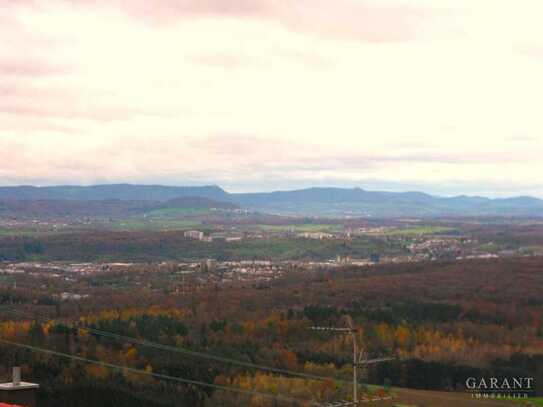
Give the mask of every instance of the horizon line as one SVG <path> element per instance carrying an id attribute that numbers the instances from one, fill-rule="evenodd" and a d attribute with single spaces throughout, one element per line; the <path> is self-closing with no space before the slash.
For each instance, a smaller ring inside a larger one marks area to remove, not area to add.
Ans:
<path id="1" fill-rule="evenodd" d="M 40 189 L 49 188 L 59 188 L 66 187 L 85 188 L 115 186 L 133 186 L 154 187 L 177 188 L 206 188 L 215 187 L 220 189 L 226 193 L 234 195 L 241 194 L 260 194 L 286 192 L 293 192 L 314 189 L 361 190 L 367 192 L 381 192 L 398 194 L 407 193 L 418 193 L 439 198 L 458 198 L 462 197 L 469 198 L 480 198 L 492 200 L 523 198 L 528 198 L 542 200 L 543 199 L 537 196 L 525 194 L 517 195 L 510 195 L 499 197 L 492 197 L 478 194 L 474 195 L 463 193 L 451 195 L 430 193 L 423 190 L 409 189 L 401 190 L 379 189 L 366 189 L 360 186 L 311 186 L 299 188 L 287 189 L 274 189 L 257 191 L 232 192 L 217 183 L 203 184 L 173 184 L 149 183 L 113 182 L 111 183 L 72 184 L 50 184 L 42 185 L 26 184 L 0 185 L 0 189 L 9 188 L 36 188 Z"/>

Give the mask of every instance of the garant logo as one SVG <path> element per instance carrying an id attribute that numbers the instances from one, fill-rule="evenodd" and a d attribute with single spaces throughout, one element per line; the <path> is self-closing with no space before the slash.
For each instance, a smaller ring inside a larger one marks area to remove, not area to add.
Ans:
<path id="1" fill-rule="evenodd" d="M 478 378 L 470 377 L 465 380 L 465 385 L 468 390 L 473 393 L 473 398 L 527 398 L 530 394 L 534 392 L 534 377 L 510 377 L 512 378 L 484 377 Z"/>

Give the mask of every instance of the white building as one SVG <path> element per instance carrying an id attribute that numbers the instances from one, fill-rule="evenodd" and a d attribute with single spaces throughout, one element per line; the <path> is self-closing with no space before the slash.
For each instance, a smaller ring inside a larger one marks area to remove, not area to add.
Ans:
<path id="1" fill-rule="evenodd" d="M 333 235 L 329 233 L 317 232 L 304 232 L 306 233 L 301 233 L 299 236 L 303 238 L 320 240 L 333 238 Z"/>
<path id="2" fill-rule="evenodd" d="M 194 230 L 190 230 L 192 231 L 188 231 L 184 232 L 184 237 L 189 239 L 198 240 L 202 240 L 204 237 L 204 233 L 200 231 Z"/>

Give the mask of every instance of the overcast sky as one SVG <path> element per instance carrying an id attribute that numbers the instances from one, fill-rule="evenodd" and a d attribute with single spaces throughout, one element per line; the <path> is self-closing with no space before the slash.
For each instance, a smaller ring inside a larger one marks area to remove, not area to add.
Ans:
<path id="1" fill-rule="evenodd" d="M 543 197 L 543 1 L 535 0 L 127 0 L 0 0 L 0 184 L 82 184 L 123 182 L 160 183 L 172 185 L 218 184 L 231 191 L 273 190 L 314 185 L 347 186 L 393 190 L 415 189 L 447 195 L 463 193 L 496 196 L 528 194 Z"/>

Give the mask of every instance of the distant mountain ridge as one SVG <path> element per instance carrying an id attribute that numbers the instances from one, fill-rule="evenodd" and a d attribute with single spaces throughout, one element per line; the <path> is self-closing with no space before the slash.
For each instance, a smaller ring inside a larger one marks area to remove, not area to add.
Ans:
<path id="1" fill-rule="evenodd" d="M 494 199 L 476 196 L 441 197 L 415 191 L 406 192 L 367 191 L 360 188 L 347 189 L 343 188 L 310 188 L 292 191 L 280 191 L 268 193 L 235 194 L 236 202 L 243 206 L 255 207 L 266 210 L 292 213 L 323 214 L 327 215 L 342 214 L 352 215 L 393 217 L 400 216 L 509 216 L 543 216 L 543 200 L 524 196 L 508 198 L 498 198 Z"/>
<path id="2" fill-rule="evenodd" d="M 44 187 L 28 186 L 0 187 L 0 199 L 32 200 L 43 199 L 94 200 L 118 200 L 141 201 L 165 201 L 183 197 L 200 197 L 218 200 L 227 200 L 229 194 L 217 186 L 173 186 L 151 185 L 119 184 L 106 184 L 104 185 L 82 186 L 48 186 Z"/>
<path id="3" fill-rule="evenodd" d="M 144 202 L 164 202 L 184 198 L 198 198 L 207 199 L 227 205 L 236 205 L 265 212 L 299 215 L 354 216 L 394 217 L 405 216 L 434 217 L 439 216 L 543 216 L 543 200 L 526 196 L 494 199 L 476 196 L 439 197 L 421 192 L 399 192 L 369 191 L 359 188 L 310 188 L 297 190 L 254 193 L 229 193 L 218 186 L 192 186 L 184 187 L 152 185 L 116 184 L 112 185 L 37 187 L 30 186 L 0 187 L 0 200 L 58 200 L 81 201 L 134 201 L 145 207 Z M 190 204 L 200 207 L 206 203 L 196 200 Z M 169 205 L 184 205 L 180 202 L 173 203 Z"/>
<path id="4" fill-rule="evenodd" d="M 230 210 L 240 208 L 231 202 L 219 201 L 202 197 L 179 197 L 167 201 L 123 200 L 117 199 L 95 200 L 57 199 L 0 199 L 0 216 L 8 217 L 39 218 L 88 217 L 111 217 L 116 218 L 134 215 L 140 215 L 163 209 L 223 209 Z"/>

